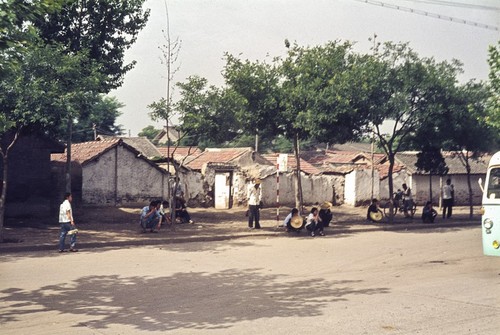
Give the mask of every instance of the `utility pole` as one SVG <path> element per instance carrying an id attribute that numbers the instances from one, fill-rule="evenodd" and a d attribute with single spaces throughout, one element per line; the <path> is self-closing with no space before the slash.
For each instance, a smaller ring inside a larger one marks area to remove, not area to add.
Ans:
<path id="1" fill-rule="evenodd" d="M 374 164 L 374 148 L 375 140 L 374 121 L 373 112 L 371 112 L 371 199 L 375 198 L 374 197 L 374 188 L 375 182 L 374 177 L 375 179 L 374 169 L 375 171 Z M 373 36 L 373 51 L 374 55 L 376 54 L 378 45 L 377 46 L 376 40 L 377 36 L 375 33 Z"/>

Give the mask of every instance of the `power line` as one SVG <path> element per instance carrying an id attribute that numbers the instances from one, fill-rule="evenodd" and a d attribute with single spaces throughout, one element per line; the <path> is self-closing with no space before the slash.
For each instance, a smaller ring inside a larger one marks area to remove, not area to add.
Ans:
<path id="1" fill-rule="evenodd" d="M 353 0 L 360 2 L 378 6 L 403 11 L 410 13 L 421 15 L 448 21 L 458 23 L 474 26 L 480 28 L 492 30 L 499 31 L 498 27 L 467 20 L 439 14 L 428 12 L 423 10 L 419 10 L 407 7 L 385 3 L 380 1 L 364 0 Z"/>
<path id="2" fill-rule="evenodd" d="M 404 1 L 409 1 L 427 4 L 436 5 L 447 6 L 461 8 L 474 9 L 481 10 L 500 11 L 500 7 L 488 6 L 475 4 L 463 3 L 459 3 L 451 1 L 435 0 L 406 0 Z"/>

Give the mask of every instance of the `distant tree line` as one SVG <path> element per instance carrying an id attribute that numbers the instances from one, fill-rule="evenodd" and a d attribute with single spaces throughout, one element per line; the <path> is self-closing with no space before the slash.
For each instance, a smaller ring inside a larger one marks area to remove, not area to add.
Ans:
<path id="1" fill-rule="evenodd" d="M 182 140 L 183 145 L 212 146 L 254 146 L 256 135 L 259 139 L 259 151 L 294 152 L 297 159 L 301 148 L 320 143 L 340 143 L 374 137 L 379 151 L 387 155 L 389 162 L 389 197 L 393 194 L 392 174 L 396 154 L 404 149 L 421 151 L 417 168 L 430 173 L 443 174 L 447 171 L 441 152 L 445 150 L 454 152 L 462 158 L 466 172 L 470 174 L 470 161 L 482 154 L 498 148 L 499 112 L 499 46 L 492 46 L 489 52 L 490 82 L 459 82 L 458 75 L 463 71 L 462 64 L 456 60 L 438 62 L 433 58 L 420 57 L 407 43 L 375 43 L 370 53 L 355 53 L 350 42 L 334 41 L 318 46 L 304 47 L 285 41 L 286 57 L 275 57 L 271 62 L 243 60 L 230 54 L 225 55 L 226 63 L 222 72 L 226 83 L 220 87 L 211 86 L 206 79 L 195 75 L 177 85 L 180 96 L 173 108 L 180 121 L 179 127 L 184 136 Z M 149 106 L 154 109 L 165 108 L 160 101 Z M 392 126 L 390 132 L 383 129 L 389 120 Z M 296 202 L 301 204 L 301 195 L 298 191 Z"/>

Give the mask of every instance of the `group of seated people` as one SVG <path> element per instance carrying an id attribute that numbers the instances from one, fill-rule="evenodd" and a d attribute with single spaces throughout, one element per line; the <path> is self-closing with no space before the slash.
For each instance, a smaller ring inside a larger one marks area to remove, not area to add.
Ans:
<path id="1" fill-rule="evenodd" d="M 310 212 L 306 219 L 304 219 L 301 217 L 297 208 L 293 208 L 284 221 L 284 226 L 287 230 L 287 232 L 300 232 L 303 227 L 305 227 L 313 238 L 316 235 L 325 236 L 324 231 L 324 227 L 328 227 L 333 217 L 331 210 L 332 204 L 329 202 L 325 202 L 321 205 L 319 211 L 317 207 L 313 207 Z"/>
<path id="2" fill-rule="evenodd" d="M 152 200 L 149 205 L 142 208 L 140 216 L 140 224 L 143 232 L 149 231 L 152 233 L 157 232 L 163 224 L 171 225 L 172 221 L 169 212 L 170 204 L 168 201 Z M 188 223 L 193 224 L 194 222 L 191 218 L 187 210 L 185 200 L 181 197 L 176 197 L 174 210 L 175 212 L 175 221 L 178 223 Z"/>

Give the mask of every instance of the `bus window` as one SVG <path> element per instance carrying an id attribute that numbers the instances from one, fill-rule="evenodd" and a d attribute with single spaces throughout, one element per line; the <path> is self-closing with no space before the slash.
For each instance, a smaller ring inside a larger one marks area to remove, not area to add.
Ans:
<path id="1" fill-rule="evenodd" d="M 488 181 L 487 196 L 490 199 L 500 199 L 500 168 L 493 168 L 490 172 L 490 176 Z"/>

